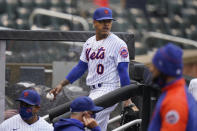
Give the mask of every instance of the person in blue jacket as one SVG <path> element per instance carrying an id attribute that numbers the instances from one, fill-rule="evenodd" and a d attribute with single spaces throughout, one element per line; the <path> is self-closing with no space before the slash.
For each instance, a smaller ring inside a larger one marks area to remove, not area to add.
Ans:
<path id="1" fill-rule="evenodd" d="M 61 119 L 56 123 L 54 125 L 54 131 L 85 131 L 85 128 L 87 128 L 91 130 L 92 131 L 101 131 L 100 126 L 99 128 L 98 124 L 94 118 L 95 118 L 95 113 L 99 112 L 99 111 L 103 110 L 103 107 L 97 106 L 94 103 L 88 96 L 81 96 L 72 101 L 70 106 L 71 112 L 71 117 L 68 119 Z"/>
<path id="2" fill-rule="evenodd" d="M 148 131 L 197 131 L 197 105 L 192 95 L 188 92 L 188 87 L 187 89 L 186 83 L 182 75 L 183 69 L 183 58 L 182 60 L 183 51 L 177 46 L 171 43 L 170 43 L 159 49 L 158 50 L 155 54 L 152 60 L 153 65 L 152 66 L 151 70 L 154 82 L 155 83 L 160 87 L 162 92 L 158 100 L 153 114 L 152 119 L 149 125 Z"/>

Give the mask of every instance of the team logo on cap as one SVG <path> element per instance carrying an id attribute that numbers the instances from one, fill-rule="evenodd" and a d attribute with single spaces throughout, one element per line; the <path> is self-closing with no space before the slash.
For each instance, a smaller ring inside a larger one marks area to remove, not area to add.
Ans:
<path id="1" fill-rule="evenodd" d="M 126 58 L 128 55 L 128 49 L 126 47 L 122 47 L 119 52 L 121 57 Z"/>
<path id="2" fill-rule="evenodd" d="M 169 110 L 171 111 L 168 111 L 165 117 L 166 122 L 170 124 L 176 124 L 179 120 L 179 113 L 178 112 L 174 110 Z"/>
<path id="3" fill-rule="evenodd" d="M 109 11 L 108 10 L 104 10 L 105 15 L 106 14 L 109 14 Z"/>
<path id="4" fill-rule="evenodd" d="M 24 92 L 24 97 L 26 97 L 30 94 L 28 92 Z"/>

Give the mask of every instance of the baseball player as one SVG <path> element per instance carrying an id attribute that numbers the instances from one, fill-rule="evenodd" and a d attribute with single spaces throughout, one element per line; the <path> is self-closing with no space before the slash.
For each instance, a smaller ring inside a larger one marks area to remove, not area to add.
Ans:
<path id="1" fill-rule="evenodd" d="M 70 103 L 71 114 L 70 119 L 60 119 L 59 121 L 54 124 L 54 131 L 84 131 L 86 127 L 92 131 L 101 131 L 101 130 L 94 118 L 95 117 L 95 113 L 100 111 L 104 109 L 102 108 L 104 107 L 96 106 L 92 100 L 92 99 L 87 96 L 81 96 L 72 101 L 71 105 Z"/>
<path id="2" fill-rule="evenodd" d="M 182 76 L 183 65 L 182 58 L 182 50 L 178 47 L 172 44 L 168 44 L 162 48 L 158 49 L 158 50 L 155 54 L 152 61 L 153 65 L 151 69 L 151 71 L 153 75 L 153 79 L 155 84 L 158 84 L 161 89 L 162 92 L 157 102 L 153 115 L 151 123 L 149 125 L 148 131 L 196 131 L 197 129 L 197 104 L 196 102 L 190 93 L 188 93 L 188 89 L 187 89 L 185 80 Z"/>
<path id="3" fill-rule="evenodd" d="M 124 86 L 130 84 L 130 80 L 128 72 L 129 54 L 126 43 L 117 36 L 110 32 L 112 25 L 113 18 L 111 9 L 102 7 L 95 10 L 93 17 L 93 24 L 96 31 L 96 35 L 89 38 L 85 43 L 81 54 L 79 63 L 74 67 L 62 82 L 49 92 L 55 96 L 60 92 L 65 85 L 72 83 L 83 75 L 86 70 L 88 70 L 88 75 L 86 79 L 86 83 L 91 89 L 89 96 L 91 99 L 95 99 L 103 95 L 119 88 Z M 102 131 L 106 131 L 110 113 L 113 111 L 116 105 L 108 108 L 96 114 L 96 120 L 101 128 Z M 127 106 L 132 103 L 130 99 L 124 102 L 125 106 Z M 138 111 L 136 106 L 132 108 L 136 111 Z"/>
<path id="4" fill-rule="evenodd" d="M 16 115 L 4 121 L 0 126 L 0 131 L 53 131 L 53 126 L 48 123 L 42 118 L 40 118 L 37 114 L 40 108 L 40 97 L 38 93 L 34 90 L 24 90 L 21 94 L 19 98 L 16 100 L 20 102 L 19 114 Z"/>
<path id="5" fill-rule="evenodd" d="M 190 93 L 194 96 L 194 97 L 197 102 L 197 78 L 193 79 L 190 81 L 189 88 L 188 88 Z"/>

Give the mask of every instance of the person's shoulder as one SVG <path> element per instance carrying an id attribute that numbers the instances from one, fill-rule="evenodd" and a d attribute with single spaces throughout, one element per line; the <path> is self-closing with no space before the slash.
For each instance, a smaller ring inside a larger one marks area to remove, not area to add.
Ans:
<path id="1" fill-rule="evenodd" d="M 70 125 L 72 126 L 66 126 L 68 127 L 62 130 L 63 131 L 85 131 L 77 126 Z"/>
<path id="2" fill-rule="evenodd" d="M 37 122 L 35 127 L 39 127 L 41 129 L 39 130 L 44 130 L 53 131 L 54 128 L 53 127 L 51 123 L 50 125 L 47 121 L 40 117 L 38 122 Z"/>
<path id="3" fill-rule="evenodd" d="M 112 41 L 118 44 L 123 45 L 121 44 L 126 44 L 123 40 L 113 33 L 111 33 L 109 37 L 110 41 Z"/>
<path id="4" fill-rule="evenodd" d="M 172 91 L 174 92 L 171 92 L 167 93 L 164 99 L 163 98 L 162 107 L 164 109 L 170 110 L 171 109 L 181 110 L 185 110 L 186 111 L 188 107 L 187 95 L 185 91 L 183 90 L 185 89 L 181 89 L 177 90 L 174 90 L 177 92 Z"/>
<path id="5" fill-rule="evenodd" d="M 86 43 L 90 41 L 93 41 L 95 39 L 95 35 L 93 36 L 92 36 L 86 40 Z"/>
<path id="6" fill-rule="evenodd" d="M 15 122 L 19 123 L 21 118 L 20 119 L 20 115 L 18 114 L 16 115 L 15 115 L 12 117 L 2 122 L 0 126 L 3 127 L 7 127 L 8 125 L 8 127 L 12 125 L 12 123 L 17 123 Z"/>

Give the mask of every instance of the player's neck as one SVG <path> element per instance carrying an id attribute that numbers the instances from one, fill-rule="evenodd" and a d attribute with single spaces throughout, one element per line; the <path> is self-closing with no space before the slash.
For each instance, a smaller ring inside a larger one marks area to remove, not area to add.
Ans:
<path id="1" fill-rule="evenodd" d="M 35 123 L 39 118 L 37 115 L 28 120 L 23 120 L 30 125 L 31 124 Z"/>
<path id="2" fill-rule="evenodd" d="M 100 35 L 96 34 L 96 41 L 102 40 L 107 38 L 110 34 L 111 33 L 104 35 Z"/>

